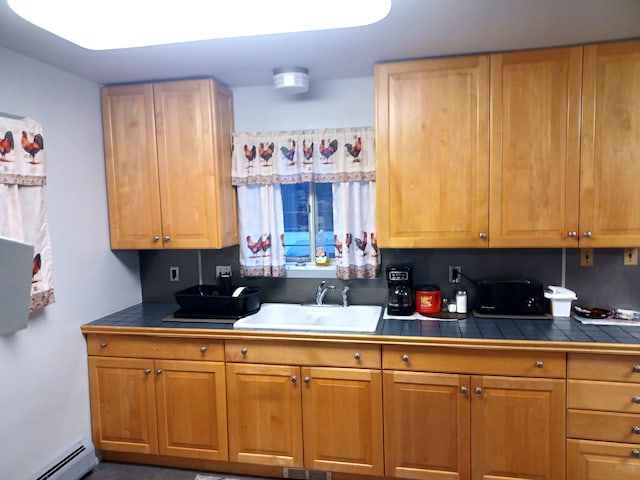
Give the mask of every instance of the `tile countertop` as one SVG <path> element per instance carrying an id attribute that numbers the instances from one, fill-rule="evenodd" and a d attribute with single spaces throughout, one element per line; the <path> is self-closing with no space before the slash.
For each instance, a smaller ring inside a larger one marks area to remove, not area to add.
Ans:
<path id="1" fill-rule="evenodd" d="M 502 342 L 507 341 L 532 341 L 541 346 L 551 345 L 557 342 L 565 344 L 583 344 L 580 349 L 589 349 L 596 346 L 603 347 L 609 346 L 616 350 L 623 345 L 631 345 L 634 351 L 640 347 L 640 326 L 617 326 L 585 325 L 572 318 L 557 318 L 542 320 L 495 318 L 478 318 L 473 316 L 466 319 L 454 321 L 441 321 L 429 319 L 382 319 L 375 334 L 366 334 L 367 337 L 385 337 L 385 342 L 396 339 L 413 340 L 430 338 L 443 340 L 493 340 Z M 148 328 L 155 332 L 166 332 L 173 329 L 179 329 L 183 332 L 196 329 L 201 333 L 215 333 L 219 335 L 246 335 L 248 330 L 234 330 L 232 322 L 224 323 L 177 321 L 172 319 L 173 312 L 177 310 L 177 305 L 169 303 L 141 303 L 88 323 L 83 326 L 83 331 L 87 333 L 112 327 L 125 327 L 139 331 Z M 273 331 L 252 330 L 250 334 L 277 334 Z M 323 337 L 341 335 L 341 332 L 324 332 Z M 297 332 L 307 336 L 315 334 L 308 332 Z M 279 332 L 280 336 L 287 336 L 289 332 Z M 360 340 L 365 334 L 358 334 Z"/>

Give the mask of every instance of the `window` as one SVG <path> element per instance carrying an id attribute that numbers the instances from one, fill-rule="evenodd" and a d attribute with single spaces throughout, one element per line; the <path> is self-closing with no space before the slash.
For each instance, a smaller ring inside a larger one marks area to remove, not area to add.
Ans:
<path id="1" fill-rule="evenodd" d="M 286 184 L 281 185 L 281 190 L 283 206 L 285 240 L 285 253 L 286 261 L 299 264 L 313 261 L 316 249 L 320 247 L 324 248 L 327 256 L 331 259 L 335 258 L 335 252 L 333 238 L 333 199 L 331 183 L 308 183 Z"/>

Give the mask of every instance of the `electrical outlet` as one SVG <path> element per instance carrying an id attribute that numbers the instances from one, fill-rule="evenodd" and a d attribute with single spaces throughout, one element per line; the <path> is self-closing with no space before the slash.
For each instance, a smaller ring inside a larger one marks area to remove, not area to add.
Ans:
<path id="1" fill-rule="evenodd" d="M 462 271 L 460 266 L 449 266 L 449 274 L 448 279 L 449 277 L 449 283 L 460 283 L 460 279 L 461 275 L 460 275 Z M 454 270 L 458 270 L 457 271 L 454 275 Z"/>
<path id="2" fill-rule="evenodd" d="M 638 249 L 637 247 L 635 248 L 625 248 L 624 251 L 624 265 L 638 265 Z"/>
<path id="3" fill-rule="evenodd" d="M 216 266 L 216 278 L 218 278 L 222 275 L 231 275 L 232 271 L 231 266 Z"/>
<path id="4" fill-rule="evenodd" d="M 171 266 L 169 270 L 169 278 L 170 282 L 179 282 L 180 280 L 180 276 L 179 267 L 177 266 Z"/>
<path id="5" fill-rule="evenodd" d="M 594 265 L 594 253 L 592 248 L 581 248 L 580 251 L 580 265 L 583 267 L 590 267 Z"/>

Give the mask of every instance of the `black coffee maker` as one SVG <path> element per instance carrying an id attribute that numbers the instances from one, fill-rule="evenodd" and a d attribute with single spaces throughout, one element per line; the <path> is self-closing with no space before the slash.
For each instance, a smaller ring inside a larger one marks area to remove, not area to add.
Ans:
<path id="1" fill-rule="evenodd" d="M 413 288 L 412 267 L 407 265 L 389 265 L 386 269 L 387 280 L 388 284 L 388 299 L 387 314 L 392 315 L 407 316 L 413 314 L 414 310 L 414 295 Z"/>

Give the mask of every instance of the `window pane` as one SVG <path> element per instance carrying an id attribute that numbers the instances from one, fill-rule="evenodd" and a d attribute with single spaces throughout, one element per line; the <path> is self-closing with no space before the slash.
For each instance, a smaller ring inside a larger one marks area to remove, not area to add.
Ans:
<path id="1" fill-rule="evenodd" d="M 315 221 L 316 242 L 323 244 L 315 247 L 324 246 L 328 258 L 335 258 L 335 251 L 333 234 L 333 206 L 332 187 L 331 183 L 315 183 L 315 200 L 316 216 Z"/>
<path id="2" fill-rule="evenodd" d="M 309 220 L 308 208 L 309 190 L 309 183 L 301 183 L 290 185 L 281 184 L 281 189 L 283 204 L 284 225 L 285 235 L 285 256 L 288 261 L 307 261 L 311 258 Z"/>

